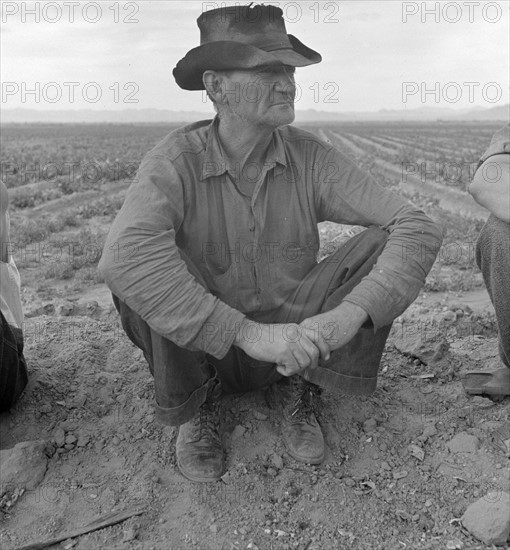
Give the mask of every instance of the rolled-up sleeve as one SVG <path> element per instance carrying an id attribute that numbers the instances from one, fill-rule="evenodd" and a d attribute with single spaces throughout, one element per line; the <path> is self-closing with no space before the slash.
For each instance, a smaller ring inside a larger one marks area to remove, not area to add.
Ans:
<path id="1" fill-rule="evenodd" d="M 125 201 L 110 230 L 99 265 L 99 270 L 112 292 L 143 318 L 154 331 L 182 347 L 193 351 L 202 350 L 221 360 L 231 346 L 244 315 L 213 296 L 190 272 L 175 242 L 175 237 L 183 218 L 185 205 L 182 182 L 170 159 L 161 154 L 150 153 L 143 162 L 135 179 L 128 190 Z"/>
<path id="2" fill-rule="evenodd" d="M 371 176 L 363 171 L 353 162 L 335 149 L 330 149 L 323 162 L 325 176 L 320 176 L 316 200 L 321 219 L 338 223 L 367 226 L 376 226 L 390 233 L 385 247 L 369 275 L 364 278 L 344 300 L 359 306 L 367 312 L 373 323 L 375 330 L 389 324 L 414 301 L 423 285 L 439 251 L 443 237 L 441 228 L 424 213 L 397 195 L 377 184 Z"/>

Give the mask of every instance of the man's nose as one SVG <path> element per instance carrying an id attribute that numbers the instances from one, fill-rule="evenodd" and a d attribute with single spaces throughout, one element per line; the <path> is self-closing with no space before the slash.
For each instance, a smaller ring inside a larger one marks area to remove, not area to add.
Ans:
<path id="1" fill-rule="evenodd" d="M 286 94 L 290 99 L 294 99 L 296 94 L 296 85 L 294 75 L 286 72 L 282 72 L 278 76 L 275 87 L 277 92 Z"/>

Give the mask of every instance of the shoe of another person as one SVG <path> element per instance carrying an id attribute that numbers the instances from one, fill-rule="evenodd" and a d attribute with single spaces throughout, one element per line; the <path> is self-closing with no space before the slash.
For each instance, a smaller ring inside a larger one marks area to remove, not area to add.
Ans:
<path id="1" fill-rule="evenodd" d="M 224 473 L 225 463 L 225 454 L 219 433 L 220 417 L 219 401 L 209 398 L 201 407 L 194 418 L 188 422 L 180 426 L 176 444 L 177 465 L 180 471 L 187 479 L 197 482 L 209 482 L 218 481 Z"/>
<path id="2" fill-rule="evenodd" d="M 282 436 L 288 452 L 297 461 L 309 464 L 318 464 L 323 461 L 325 453 L 325 447 L 323 435 L 317 420 L 319 405 L 320 388 L 316 385 L 310 383 L 295 375 L 291 377 L 283 409 Z"/>

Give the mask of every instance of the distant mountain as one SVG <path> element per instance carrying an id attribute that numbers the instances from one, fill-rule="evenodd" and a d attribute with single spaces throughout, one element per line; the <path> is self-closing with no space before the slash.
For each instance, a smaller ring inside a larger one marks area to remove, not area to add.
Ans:
<path id="1" fill-rule="evenodd" d="M 109 110 L 98 111 L 92 110 L 73 110 L 53 111 L 17 108 L 1 110 L 0 115 L 0 123 L 138 123 L 184 123 L 207 119 L 214 117 L 214 112 L 184 111 L 174 111 L 157 109 Z M 296 115 L 296 122 L 372 121 L 510 121 L 510 105 L 505 105 L 488 108 L 473 107 L 468 109 L 458 109 L 439 107 L 422 107 L 413 109 L 391 110 L 384 109 L 374 112 L 334 112 L 318 111 L 314 109 L 300 110 L 297 104 Z"/>
<path id="2" fill-rule="evenodd" d="M 35 122 L 52 123 L 174 123 L 183 123 L 214 118 L 214 112 L 209 113 L 193 111 L 175 111 L 155 109 L 103 110 L 67 110 L 57 111 L 16 108 L 17 109 L 2 109 L 0 113 L 0 123 L 31 123 Z"/>
<path id="3" fill-rule="evenodd" d="M 348 121 L 436 121 L 440 120 L 449 121 L 505 121 L 510 122 L 510 104 L 496 107 L 485 109 L 475 107 L 467 109 L 458 109 L 435 107 L 422 107 L 413 109 L 395 110 L 389 110 L 383 109 L 376 112 L 343 112 L 334 113 L 312 110 L 296 111 L 296 122 Z"/>

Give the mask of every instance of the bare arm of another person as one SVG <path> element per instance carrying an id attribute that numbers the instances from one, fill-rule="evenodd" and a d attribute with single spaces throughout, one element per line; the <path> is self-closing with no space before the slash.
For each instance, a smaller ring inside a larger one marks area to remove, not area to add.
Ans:
<path id="1" fill-rule="evenodd" d="M 9 201 L 8 192 L 6 187 L 4 183 L 0 179 L 0 250 L 0 261 L 6 263 L 8 262 L 8 245 L 9 241 L 7 212 Z"/>
<path id="2" fill-rule="evenodd" d="M 499 154 L 492 156 L 481 165 L 476 172 L 468 190 L 476 202 L 488 210 L 494 215 L 505 222 L 510 223 L 510 154 Z"/>

